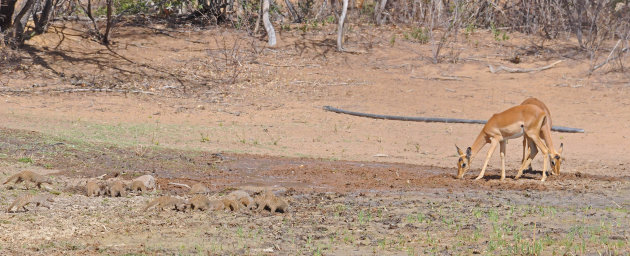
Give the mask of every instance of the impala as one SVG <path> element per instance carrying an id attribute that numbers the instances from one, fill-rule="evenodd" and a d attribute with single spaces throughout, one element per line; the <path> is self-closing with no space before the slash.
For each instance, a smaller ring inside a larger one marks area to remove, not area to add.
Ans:
<path id="1" fill-rule="evenodd" d="M 467 148 L 466 153 L 456 146 L 459 156 L 457 178 L 461 179 L 468 170 L 473 160 L 477 154 L 486 144 L 490 143 L 490 148 L 488 152 L 481 171 L 476 180 L 483 178 L 488 163 L 497 145 L 500 145 L 501 169 L 501 180 L 505 180 L 505 153 L 507 140 L 525 136 L 528 140 L 528 142 L 533 144 L 532 148 L 537 147 L 544 154 L 543 175 L 541 181 L 545 181 L 548 164 L 548 155 L 549 151 L 547 147 L 540 137 L 542 127 L 546 125 L 547 119 L 546 111 L 535 105 L 528 104 L 524 105 L 519 105 L 508 109 L 500 113 L 494 114 L 487 122 L 475 140 L 472 146 Z M 519 174 L 524 170 L 534 157 L 534 150 L 530 150 L 530 155 L 528 159 L 522 163 Z"/>
<path id="2" fill-rule="evenodd" d="M 541 133 L 540 135 L 544 141 L 546 145 L 550 151 L 550 161 L 553 174 L 558 175 L 560 172 L 560 167 L 564 159 L 561 156 L 563 149 L 563 145 L 561 142 L 559 151 L 556 151 L 554 146 L 550 135 L 551 133 L 552 121 L 550 112 L 546 105 L 541 101 L 536 98 L 528 98 L 520 104 L 522 105 L 526 105 L 528 104 L 535 105 L 544 110 L 544 111 L 547 116 L 547 120 L 545 125 L 541 129 Z M 527 155 L 530 154 L 536 155 L 538 150 L 534 147 L 530 147 L 530 146 L 526 136 L 524 136 L 523 143 L 523 156 L 522 160 L 523 164 L 527 159 L 528 161 Z M 531 159 L 527 169 L 531 170 Z M 523 174 L 519 173 L 515 178 L 517 179 Z M 534 150 L 533 154 L 530 150 Z"/>

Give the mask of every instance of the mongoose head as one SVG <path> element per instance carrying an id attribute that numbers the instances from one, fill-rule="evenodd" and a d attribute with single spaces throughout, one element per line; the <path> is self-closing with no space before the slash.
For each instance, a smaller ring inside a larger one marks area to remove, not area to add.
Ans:
<path id="1" fill-rule="evenodd" d="M 51 185 L 53 184 L 53 180 L 49 177 L 45 177 L 43 182 L 41 183 L 46 183 Z"/>
<path id="2" fill-rule="evenodd" d="M 456 146 L 457 152 L 459 156 L 458 163 L 458 171 L 457 178 L 459 179 L 463 178 L 464 175 L 466 171 L 468 171 L 470 167 L 471 149 L 469 146 L 466 151 L 467 152 L 463 152 L 460 148 Z"/>
<path id="3" fill-rule="evenodd" d="M 179 211 L 186 212 L 191 206 L 192 205 L 188 202 L 184 200 L 179 200 L 175 205 L 176 210 Z"/>

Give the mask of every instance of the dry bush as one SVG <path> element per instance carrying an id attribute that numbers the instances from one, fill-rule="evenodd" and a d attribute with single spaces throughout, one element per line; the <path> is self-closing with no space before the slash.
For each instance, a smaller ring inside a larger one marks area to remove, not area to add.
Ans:
<path id="1" fill-rule="evenodd" d="M 21 63 L 22 59 L 22 57 L 19 52 L 18 50 L 12 49 L 4 45 L 0 42 L 0 70 L 7 71 L 8 71 L 13 67 L 17 66 Z M 4 72 L 0 72 L 1 75 Z M 1 37 L 1 32 L 0 34 L 0 39 Z"/>
<path id="2" fill-rule="evenodd" d="M 432 48 L 431 60 L 436 63 L 444 60 L 457 61 L 459 53 L 454 47 L 461 29 L 472 28 L 490 29 L 498 41 L 507 39 L 507 32 L 520 32 L 532 35 L 538 35 L 545 39 L 576 38 L 580 49 L 591 61 L 593 71 L 604 60 L 623 61 L 622 55 L 628 54 L 628 39 L 630 32 L 630 7 L 627 0 L 416 0 L 349 0 L 348 23 L 362 24 L 368 22 L 379 25 L 390 23 L 409 26 L 423 33 L 420 37 L 425 38 Z M 165 19 L 182 21 L 201 20 L 203 25 L 226 24 L 238 29 L 247 31 L 251 34 L 259 33 L 261 0 L 206 0 L 202 1 L 182 0 L 163 0 L 159 1 L 137 0 L 110 0 L 114 7 L 109 20 L 115 20 L 121 15 L 143 13 L 155 19 Z M 276 0 L 271 2 L 270 14 L 272 22 L 277 23 L 299 22 L 306 23 L 304 27 L 335 23 L 335 19 L 339 17 L 341 3 L 337 0 Z M 57 6 L 55 13 L 65 15 L 74 15 L 78 13 L 85 13 L 91 16 L 88 8 L 83 7 L 81 12 L 79 1 L 63 0 L 56 0 Z M 95 16 L 106 16 L 105 0 L 98 0 L 99 4 L 95 4 Z M 613 50 L 614 42 L 621 40 L 617 48 Z M 227 82 L 234 82 L 235 78 L 229 78 Z M 237 72 L 228 77 L 238 77 Z M 107 35 L 101 39 L 107 42 Z M 41 3 L 45 0 L 32 0 Z M 38 11 L 41 5 L 35 5 Z M 98 17 L 91 17 L 92 21 Z M 90 2 L 86 0 L 80 3 Z"/>
<path id="3" fill-rule="evenodd" d="M 236 39 L 230 48 L 224 37 L 221 42 L 215 36 L 215 43 L 221 48 L 214 51 L 208 51 L 208 54 L 211 59 L 210 64 L 212 68 L 214 76 L 213 82 L 217 84 L 233 84 L 237 82 L 239 77 L 243 71 L 243 66 L 242 61 L 243 57 L 241 51 L 241 41 Z"/>
<path id="4" fill-rule="evenodd" d="M 575 37 L 581 49 L 588 54 L 593 65 L 604 51 L 607 55 L 612 49 L 603 49 L 605 42 L 612 40 L 622 40 L 626 46 L 630 29 L 630 7 L 625 0 L 504 0 L 500 1 L 486 0 L 473 1 L 451 0 L 389 0 L 382 11 L 390 17 L 389 22 L 400 24 L 406 24 L 427 29 L 433 49 L 433 61 L 437 63 L 440 59 L 440 53 L 443 48 L 457 39 L 457 30 L 471 26 L 499 31 L 517 31 L 522 33 L 539 35 L 547 39 L 566 38 Z M 625 54 L 624 47 L 620 47 L 617 51 Z M 499 35 L 495 35 L 495 39 L 500 39 Z"/>

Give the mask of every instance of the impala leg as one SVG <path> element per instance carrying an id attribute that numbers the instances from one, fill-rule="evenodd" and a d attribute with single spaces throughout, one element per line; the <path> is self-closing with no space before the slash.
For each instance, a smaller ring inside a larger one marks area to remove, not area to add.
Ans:
<path id="1" fill-rule="evenodd" d="M 551 132 L 551 125 L 547 121 L 543 126 L 540 132 L 540 138 L 545 141 L 544 142 L 547 147 L 548 151 L 548 158 L 549 162 L 553 161 L 552 158 L 556 153 L 555 146 L 554 148 L 553 143 L 550 132 Z M 551 168 L 550 173 L 551 174 L 559 174 L 559 168 L 556 173 L 555 168 Z"/>
<path id="2" fill-rule="evenodd" d="M 539 137 L 534 137 L 536 138 L 532 138 L 534 142 L 543 155 L 544 162 L 543 164 L 542 177 L 541 182 L 543 182 L 546 180 L 547 176 L 546 174 L 548 166 L 549 158 L 548 156 L 549 152 L 548 148 L 546 146 Z"/>
<path id="3" fill-rule="evenodd" d="M 527 138 L 528 149 L 529 155 L 522 164 L 522 165 L 514 179 L 519 179 L 522 175 L 524 170 L 528 168 L 528 165 L 530 169 L 531 167 L 531 163 L 533 159 L 534 159 L 538 152 L 537 147 L 533 141 L 532 139 Z"/>
<path id="4" fill-rule="evenodd" d="M 522 163 L 524 163 L 527 159 L 527 158 L 531 153 L 531 151 L 532 149 L 528 139 L 527 136 L 523 136 L 523 154 Z M 531 162 L 527 165 L 526 170 L 530 170 L 532 169 Z"/>
<path id="5" fill-rule="evenodd" d="M 505 178 L 505 157 L 507 140 L 504 140 L 500 142 L 500 148 L 501 166 L 501 179 L 499 180 L 504 180 Z"/>
<path id="6" fill-rule="evenodd" d="M 496 139 L 492 138 L 491 141 L 491 145 L 486 158 L 484 162 L 484 164 L 481 171 L 479 175 L 475 180 L 479 180 L 479 179 L 483 178 L 488 163 L 498 143 Z"/>

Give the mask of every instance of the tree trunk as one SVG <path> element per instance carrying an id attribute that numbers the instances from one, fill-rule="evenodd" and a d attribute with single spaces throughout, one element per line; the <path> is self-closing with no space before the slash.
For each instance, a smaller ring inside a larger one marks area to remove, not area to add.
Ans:
<path id="1" fill-rule="evenodd" d="M 339 0 L 330 0 L 330 3 L 331 11 L 335 16 L 338 20 L 339 19 L 339 15 L 337 11 L 337 1 Z"/>
<path id="2" fill-rule="evenodd" d="M 109 37 L 112 25 L 113 25 L 112 16 L 113 0 L 107 0 L 107 8 L 106 12 L 107 22 L 105 33 L 103 34 L 102 43 L 106 45 L 110 44 L 109 43 Z"/>
<path id="3" fill-rule="evenodd" d="M 253 33 L 256 34 L 257 34 L 259 29 L 261 20 L 262 19 L 263 11 L 263 7 L 262 9 L 263 3 L 263 1 L 260 2 L 260 7 L 257 18 L 256 19 L 255 25 Z"/>
<path id="4" fill-rule="evenodd" d="M 39 34 L 41 34 L 45 32 L 48 26 L 54 9 L 54 5 L 53 0 L 45 0 L 44 6 L 42 10 L 42 12 L 38 19 L 35 23 L 35 32 Z"/>
<path id="5" fill-rule="evenodd" d="M 380 0 L 380 3 L 377 3 L 375 6 L 375 20 L 376 24 L 380 26 L 381 25 L 383 24 L 384 18 L 382 17 L 382 13 L 384 10 L 387 3 L 387 0 Z"/>
<path id="6" fill-rule="evenodd" d="M 81 7 L 84 11 L 90 20 L 91 20 L 94 27 L 95 33 L 100 36 L 100 31 L 96 22 L 93 16 L 92 17 L 91 4 L 91 0 L 87 0 L 87 8 L 83 7 L 80 2 L 81 1 L 77 0 L 77 5 Z"/>
<path id="7" fill-rule="evenodd" d="M 343 0 L 342 14 L 341 15 L 339 19 L 338 27 L 337 46 L 337 50 L 341 52 L 341 51 L 345 50 L 343 48 L 343 38 L 344 26 L 344 22 L 346 17 L 348 6 L 348 0 Z"/>
<path id="8" fill-rule="evenodd" d="M 43 0 L 36 0 L 34 4 L 33 5 L 31 13 L 34 23 L 35 24 L 39 23 L 38 22 L 38 18 L 39 18 L 37 14 L 38 10 L 42 7 L 41 6 Z"/>
<path id="9" fill-rule="evenodd" d="M 12 36 L 15 41 L 13 43 L 16 45 L 22 45 L 25 39 L 24 34 L 25 26 L 29 16 L 29 12 L 31 11 L 35 1 L 33 0 L 27 0 L 24 6 L 16 16 L 13 25 L 10 29 L 14 31 L 8 31 L 13 34 Z"/>
<path id="10" fill-rule="evenodd" d="M 326 9 L 327 5 L 327 0 L 323 0 L 325 1 L 322 1 L 322 6 L 318 12 L 315 17 L 315 20 L 319 20 L 318 19 L 325 9 Z"/>
<path id="11" fill-rule="evenodd" d="M 15 9 L 15 5 L 17 2 L 17 0 L 0 0 L 0 31 L 7 31 L 9 27 L 10 27 L 12 23 L 12 19 Z"/>
<path id="12" fill-rule="evenodd" d="M 300 23 L 302 22 L 302 18 L 299 15 L 295 9 L 295 8 L 292 3 L 288 0 L 285 0 L 285 4 L 286 4 L 289 11 L 289 12 L 293 18 L 293 23 Z"/>
<path id="13" fill-rule="evenodd" d="M 269 0 L 263 0 L 263 18 L 262 16 L 264 26 L 266 31 L 267 31 L 268 37 L 268 42 L 269 46 L 275 46 L 276 44 L 276 38 L 275 31 L 270 21 L 269 16 L 269 6 L 270 8 Z"/>

